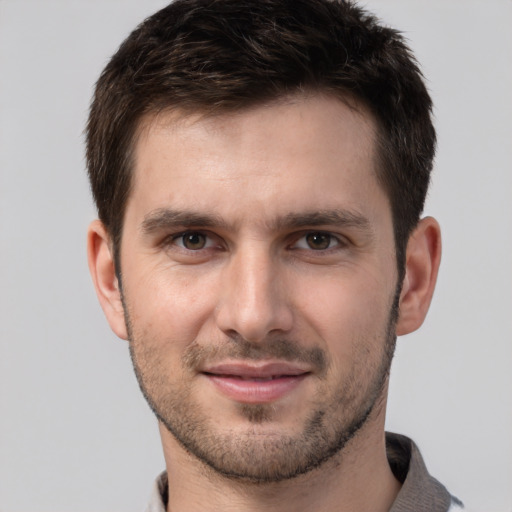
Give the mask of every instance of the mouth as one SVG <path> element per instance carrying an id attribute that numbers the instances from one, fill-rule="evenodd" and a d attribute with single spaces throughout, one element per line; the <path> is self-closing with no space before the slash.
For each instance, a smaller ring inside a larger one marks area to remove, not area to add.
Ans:
<path id="1" fill-rule="evenodd" d="M 201 372 L 224 396 L 241 403 L 261 404 L 274 402 L 293 392 L 311 372 L 307 369 L 293 363 L 273 362 L 255 363 L 225 363 L 207 367 Z"/>

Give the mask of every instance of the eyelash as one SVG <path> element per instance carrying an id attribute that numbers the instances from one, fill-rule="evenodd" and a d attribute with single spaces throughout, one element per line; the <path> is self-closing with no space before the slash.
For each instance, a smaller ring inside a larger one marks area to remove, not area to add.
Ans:
<path id="1" fill-rule="evenodd" d="M 342 248 L 347 242 L 343 242 L 341 238 L 329 232 L 323 231 L 308 231 L 301 234 L 291 246 L 292 250 L 299 250 L 310 251 L 320 253 L 324 253 L 338 249 Z M 308 237 L 314 237 L 327 238 L 327 247 L 321 248 L 314 248 L 309 245 L 311 240 L 307 241 Z M 304 240 L 307 247 L 299 247 L 299 242 Z"/>
<path id="2" fill-rule="evenodd" d="M 170 236 L 163 242 L 167 245 L 174 245 L 185 251 L 193 253 L 194 252 L 198 252 L 207 249 L 211 249 L 215 244 L 212 235 L 202 231 L 198 230 L 187 230 Z M 198 235 L 205 238 L 205 247 L 201 247 L 196 249 L 192 249 L 185 247 L 184 240 L 186 236 L 196 236 Z M 178 243 L 181 239 L 182 244 Z"/>
<path id="3" fill-rule="evenodd" d="M 300 233 L 300 236 L 295 236 L 293 242 L 287 246 L 290 250 L 303 251 L 309 251 L 320 254 L 330 252 L 347 246 L 347 241 L 341 237 L 326 231 L 317 231 L 310 230 Z M 199 230 L 186 230 L 169 236 L 164 240 L 163 245 L 173 245 L 184 251 L 191 253 L 207 250 L 215 248 L 216 243 L 212 234 Z M 299 244 L 302 240 L 307 240 L 308 237 L 327 237 L 328 246 L 324 248 L 313 248 L 308 244 L 312 241 L 305 241 L 306 246 L 300 247 Z M 194 249 L 185 246 L 184 240 L 186 236 L 198 236 L 198 235 L 205 238 L 205 246 Z M 222 246 L 219 242 L 218 247 Z M 332 245 L 334 241 L 334 246 Z"/>

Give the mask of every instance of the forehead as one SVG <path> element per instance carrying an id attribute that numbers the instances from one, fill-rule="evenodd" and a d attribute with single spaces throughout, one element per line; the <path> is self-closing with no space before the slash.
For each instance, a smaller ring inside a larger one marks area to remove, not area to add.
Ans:
<path id="1" fill-rule="evenodd" d="M 179 207 L 213 210 L 238 210 L 239 214 L 256 207 L 261 209 L 261 213 L 284 214 L 297 208 L 314 209 L 323 204 L 324 208 L 337 208 L 340 202 L 360 208 L 361 204 L 374 202 L 376 193 L 382 195 L 376 179 L 375 136 L 376 126 L 371 116 L 362 107 L 325 96 L 297 96 L 238 112 L 219 115 L 187 114 L 178 111 L 166 112 L 146 118 L 141 125 L 135 146 L 135 161 L 132 191 L 128 204 L 138 202 L 151 203 L 151 208 Z"/>

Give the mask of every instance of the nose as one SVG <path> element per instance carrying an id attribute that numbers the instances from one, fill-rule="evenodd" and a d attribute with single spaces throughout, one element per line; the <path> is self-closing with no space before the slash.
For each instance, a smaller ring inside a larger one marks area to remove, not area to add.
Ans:
<path id="1" fill-rule="evenodd" d="M 287 299 L 291 291 L 286 287 L 286 269 L 267 252 L 262 248 L 252 248 L 238 251 L 232 257 L 223 274 L 222 290 L 219 295 L 220 299 L 216 309 L 216 320 L 218 328 L 231 337 L 238 335 L 249 342 L 260 342 L 279 332 L 284 333 L 291 329 L 293 322 L 292 310 Z"/>

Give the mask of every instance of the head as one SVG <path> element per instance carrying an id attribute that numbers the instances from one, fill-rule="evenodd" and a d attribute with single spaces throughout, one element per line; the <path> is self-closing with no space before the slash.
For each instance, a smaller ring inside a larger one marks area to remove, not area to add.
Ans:
<path id="1" fill-rule="evenodd" d="M 116 272 L 120 272 L 119 247 L 122 236 L 125 208 L 132 184 L 134 146 L 143 118 L 166 110 L 213 115 L 240 111 L 296 94 L 322 93 L 362 107 L 371 114 L 378 128 L 376 135 L 378 165 L 377 178 L 388 197 L 392 211 L 398 271 L 403 276 L 405 250 L 408 238 L 420 217 L 426 196 L 435 148 L 435 133 L 431 120 L 431 101 L 416 63 L 400 34 L 379 24 L 376 19 L 349 1 L 273 0 L 178 0 L 144 21 L 124 42 L 108 64 L 98 81 L 87 127 L 87 160 L 90 180 L 100 219 L 110 234 L 116 259 Z"/>
<path id="2" fill-rule="evenodd" d="M 160 421 L 164 443 L 176 443 L 222 475 L 259 482 L 280 481 L 319 468 L 359 435 L 361 449 L 372 446 L 367 433 L 382 437 L 388 374 L 397 335 L 419 327 L 431 300 L 439 258 L 439 233 L 434 220 L 420 220 L 436 141 L 430 118 L 431 103 L 416 65 L 400 36 L 348 2 L 289 0 L 178 0 L 141 24 L 122 45 L 99 78 L 88 124 L 87 156 L 92 187 L 101 222 L 90 228 L 89 262 L 100 300 L 115 333 L 128 340 L 140 386 Z"/>

